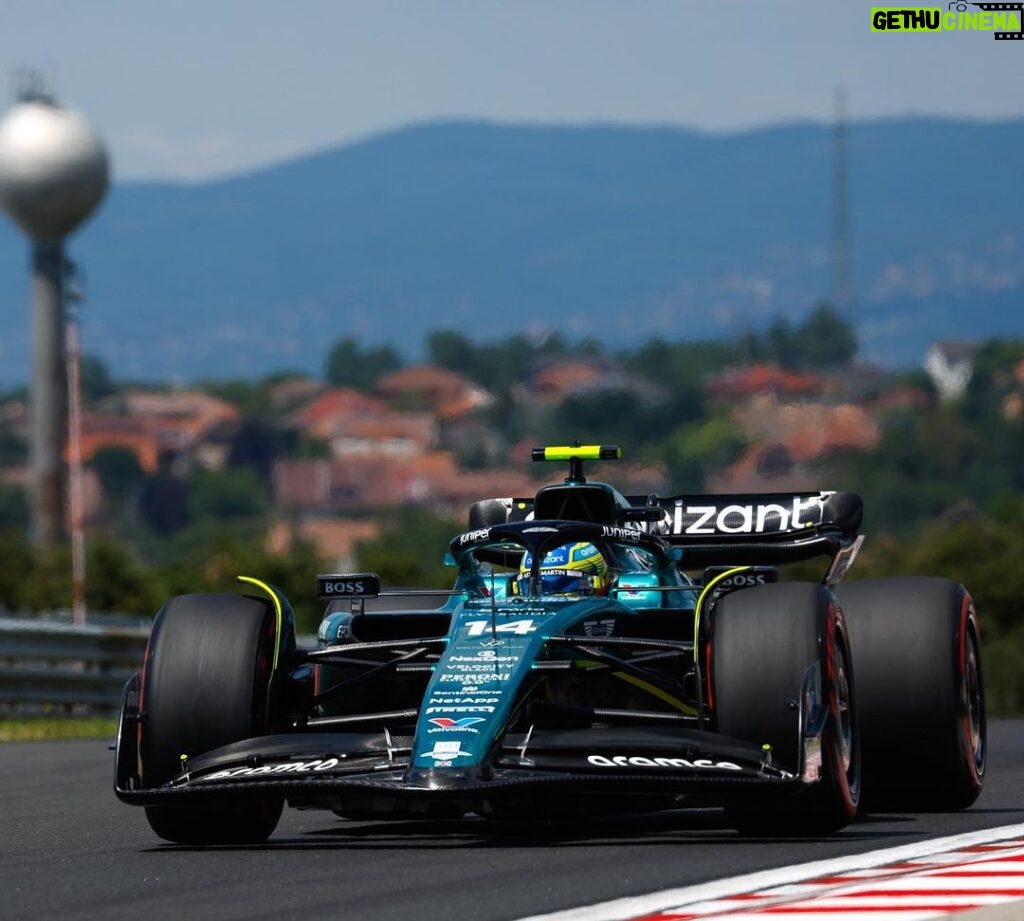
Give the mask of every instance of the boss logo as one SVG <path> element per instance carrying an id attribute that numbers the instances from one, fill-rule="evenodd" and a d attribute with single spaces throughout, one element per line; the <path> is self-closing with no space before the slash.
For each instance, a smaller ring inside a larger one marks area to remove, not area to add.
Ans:
<path id="1" fill-rule="evenodd" d="M 723 580 L 719 585 L 723 588 L 742 587 L 746 587 L 765 584 L 769 581 L 766 573 L 753 573 L 749 574 L 739 574 Z"/>
<path id="2" fill-rule="evenodd" d="M 376 597 L 380 591 L 380 581 L 376 575 L 369 573 L 361 573 L 349 575 L 323 575 L 317 577 L 318 596 L 324 598 L 359 597 Z"/>
<path id="3" fill-rule="evenodd" d="M 329 594 L 361 594 L 365 587 L 363 581 L 328 581 L 323 584 L 324 591 Z"/>
<path id="4" fill-rule="evenodd" d="M 714 590 L 718 592 L 725 592 L 736 589 L 758 586 L 778 582 L 778 570 L 772 567 L 749 567 L 737 572 L 731 572 L 731 567 L 708 567 L 704 572 L 704 585 L 713 585 Z"/>

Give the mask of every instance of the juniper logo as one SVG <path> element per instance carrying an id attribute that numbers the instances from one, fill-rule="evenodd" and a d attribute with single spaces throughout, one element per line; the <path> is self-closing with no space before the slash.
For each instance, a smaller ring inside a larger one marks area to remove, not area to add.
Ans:
<path id="1" fill-rule="evenodd" d="M 891 7 L 871 9 L 872 31 L 912 31 L 916 32 L 969 31 L 990 32 L 996 40 L 1024 40 L 1024 29 L 1021 24 L 1024 17 L 1024 2 L 994 3 L 953 0 L 944 7 Z"/>

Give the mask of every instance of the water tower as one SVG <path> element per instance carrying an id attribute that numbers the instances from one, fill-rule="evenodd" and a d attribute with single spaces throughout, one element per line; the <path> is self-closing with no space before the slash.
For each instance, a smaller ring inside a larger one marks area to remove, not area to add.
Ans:
<path id="1" fill-rule="evenodd" d="M 104 196 L 108 181 L 108 160 L 106 150 L 96 131 L 81 114 L 58 106 L 52 95 L 44 90 L 38 78 L 31 78 L 18 95 L 19 101 L 0 122 L 0 205 L 31 240 L 33 355 L 31 462 L 32 468 L 32 537 L 37 546 L 50 547 L 65 537 L 64 481 L 62 459 L 66 430 L 68 398 L 65 364 L 65 285 L 67 265 L 63 240 L 87 218 Z"/>

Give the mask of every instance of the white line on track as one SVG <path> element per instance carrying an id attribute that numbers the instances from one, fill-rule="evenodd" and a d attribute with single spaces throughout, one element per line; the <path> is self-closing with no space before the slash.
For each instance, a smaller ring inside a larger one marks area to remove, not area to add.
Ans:
<path id="1" fill-rule="evenodd" d="M 979 846 L 1024 836 L 1024 824 L 999 827 L 837 858 L 778 868 L 686 887 L 677 888 L 524 918 L 519 921 L 623 921 L 670 911 L 685 915 L 704 903 L 737 897 L 767 889 L 775 890 L 817 877 L 850 874 L 899 862 L 931 857 L 966 848 Z M 910 921 L 915 917 L 936 917 L 931 912 L 916 916 L 910 912 L 896 912 L 903 921 Z M 871 914 L 877 921 L 883 921 L 889 913 L 875 910 Z M 950 860 L 963 860 L 963 855 L 957 855 Z M 808 921 L 814 916 L 806 913 Z M 941 858 L 931 864 L 942 863 Z M 869 879 L 873 874 L 863 874 Z"/>

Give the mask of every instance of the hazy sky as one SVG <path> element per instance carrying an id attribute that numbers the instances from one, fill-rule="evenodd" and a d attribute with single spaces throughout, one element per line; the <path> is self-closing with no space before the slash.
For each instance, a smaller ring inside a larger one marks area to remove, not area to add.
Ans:
<path id="1" fill-rule="evenodd" d="M 834 86 L 846 85 L 852 117 L 921 113 L 997 118 L 1024 115 L 1024 43 L 995 41 L 989 33 L 883 34 L 870 32 L 870 0 L 633 0 L 627 3 L 604 0 L 376 0 L 356 3 L 343 0 L 173 0 L 0 0 L 0 75 L 27 64 L 52 74 L 60 101 L 84 110 L 100 128 L 112 150 L 116 178 L 163 177 L 197 178 L 233 172 L 413 122 L 445 117 L 483 117 L 499 121 L 668 123 L 710 129 L 734 129 L 783 120 L 831 117 Z"/>

